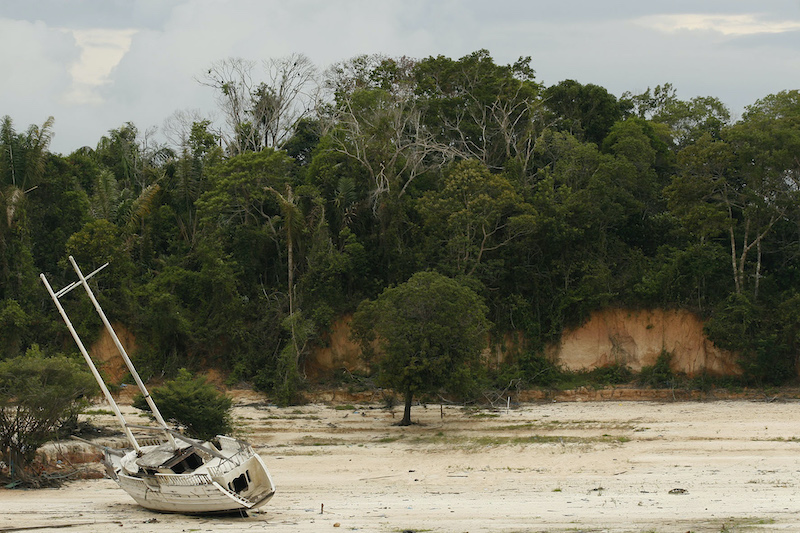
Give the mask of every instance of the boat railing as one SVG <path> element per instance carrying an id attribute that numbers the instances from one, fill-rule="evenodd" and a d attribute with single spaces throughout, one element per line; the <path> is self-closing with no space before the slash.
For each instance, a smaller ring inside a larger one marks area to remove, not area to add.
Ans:
<path id="1" fill-rule="evenodd" d="M 249 448 L 243 448 L 238 452 L 224 459 L 219 466 L 208 466 L 209 474 L 213 477 L 218 477 L 223 475 L 233 469 L 239 466 L 249 459 L 253 454 Z"/>
<path id="2" fill-rule="evenodd" d="M 135 486 L 143 489 L 146 488 L 146 484 L 143 479 L 136 477 L 131 476 L 122 474 L 123 475 L 119 475 L 118 481 L 121 487 L 126 485 L 131 486 Z"/>
<path id="3" fill-rule="evenodd" d="M 167 440 L 156 437 L 149 437 L 141 438 L 141 437 L 137 439 L 141 446 L 157 446 L 165 444 Z"/>
<path id="4" fill-rule="evenodd" d="M 186 486 L 194 486 L 198 485 L 211 484 L 212 482 L 211 476 L 207 474 L 165 474 L 159 473 L 154 476 L 160 485 Z"/>

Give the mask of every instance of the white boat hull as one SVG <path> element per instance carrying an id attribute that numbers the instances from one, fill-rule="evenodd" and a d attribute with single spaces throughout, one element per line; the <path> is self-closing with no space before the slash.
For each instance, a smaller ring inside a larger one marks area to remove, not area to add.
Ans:
<path id="1" fill-rule="evenodd" d="M 129 494 L 139 505 L 155 511 L 191 514 L 242 512 L 255 509 L 267 503 L 275 493 L 274 483 L 261 457 L 245 444 L 226 437 L 218 437 L 239 446 L 239 450 L 222 447 L 223 458 L 211 458 L 191 472 L 181 473 L 170 473 L 164 469 L 160 472 L 149 472 L 145 469 L 132 467 L 139 459 L 133 450 L 121 458 L 106 454 L 106 466 L 111 476 L 123 490 Z M 143 447 L 145 457 L 159 446 Z"/>

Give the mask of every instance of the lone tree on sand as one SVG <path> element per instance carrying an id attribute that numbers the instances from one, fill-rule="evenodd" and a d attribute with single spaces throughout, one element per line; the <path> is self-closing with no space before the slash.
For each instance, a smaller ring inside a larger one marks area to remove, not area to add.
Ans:
<path id="1" fill-rule="evenodd" d="M 373 344 L 377 341 L 380 354 L 377 358 L 378 382 L 404 394 L 405 404 L 404 415 L 399 425 L 411 425 L 411 404 L 415 394 L 445 389 L 456 390 L 471 380 L 472 369 L 479 361 L 480 352 L 485 345 L 485 336 L 490 324 L 486 317 L 487 307 L 476 293 L 454 280 L 433 272 L 419 272 L 399 286 L 388 288 L 375 300 L 362 302 L 356 313 L 352 324 L 354 337 L 359 340 L 366 353 L 371 353 Z"/>

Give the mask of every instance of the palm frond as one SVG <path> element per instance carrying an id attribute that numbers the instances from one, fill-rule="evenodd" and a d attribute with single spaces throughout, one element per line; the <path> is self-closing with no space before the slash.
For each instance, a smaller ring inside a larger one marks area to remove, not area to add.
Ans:
<path id="1" fill-rule="evenodd" d="M 126 229 L 132 234 L 136 227 L 141 224 L 145 217 L 152 212 L 157 203 L 157 197 L 161 189 L 159 183 L 154 183 L 145 188 L 141 193 L 134 201 L 131 207 L 126 224 Z"/>

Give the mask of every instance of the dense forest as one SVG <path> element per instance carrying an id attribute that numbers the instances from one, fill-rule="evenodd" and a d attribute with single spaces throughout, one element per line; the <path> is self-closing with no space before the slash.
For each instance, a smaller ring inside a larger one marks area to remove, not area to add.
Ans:
<path id="1" fill-rule="evenodd" d="M 7 115 L 0 127 L 0 359 L 18 355 L 35 345 L 50 353 L 72 351 L 71 341 L 37 275 L 43 271 L 57 288 L 75 278 L 65 258 L 72 254 L 87 273 L 107 261 L 111 266 L 94 279 L 106 312 L 138 334 L 137 363 L 145 376 L 171 376 L 180 368 L 215 367 L 289 402 L 302 383 L 302 362 L 311 347 L 322 343 L 333 321 L 418 272 L 431 269 L 466 284 L 485 300 L 495 339 L 510 331 L 523 332 L 529 353 L 540 353 L 546 344 L 603 307 L 688 309 L 703 317 L 710 340 L 739 354 L 748 380 L 761 384 L 780 384 L 796 378 L 800 328 L 800 206 L 800 91 L 794 90 L 763 96 L 734 120 L 725 105 L 713 96 L 680 100 L 671 84 L 617 97 L 600 86 L 567 80 L 548 87 L 537 82 L 530 58 L 499 66 L 485 50 L 457 59 L 440 56 L 421 59 L 364 56 L 341 62 L 320 73 L 302 54 L 257 63 L 236 59 L 215 62 L 198 81 L 217 96 L 219 121 L 182 111 L 165 120 L 163 144 L 130 122 L 108 132 L 97 144 L 63 156 L 49 152 L 53 118 L 22 131 Z M 75 291 L 63 300 L 82 336 L 90 342 L 101 330 L 90 304 Z"/>

